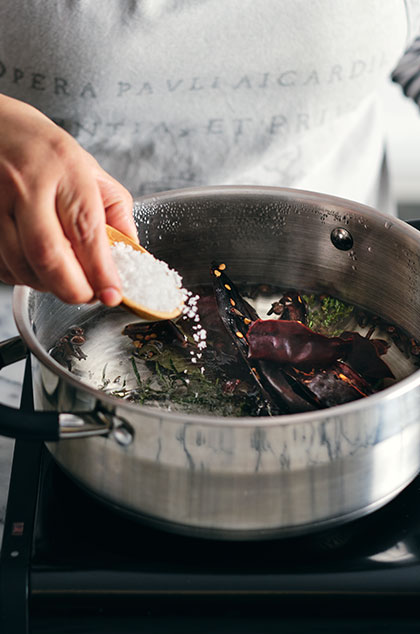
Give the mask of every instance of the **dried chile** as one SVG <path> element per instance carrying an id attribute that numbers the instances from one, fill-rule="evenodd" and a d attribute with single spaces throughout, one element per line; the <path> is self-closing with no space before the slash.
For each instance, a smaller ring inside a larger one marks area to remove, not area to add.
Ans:
<path id="1" fill-rule="evenodd" d="M 337 337 L 328 337 L 314 332 L 300 322 L 285 320 L 264 320 L 258 319 L 250 325 L 247 336 L 249 347 L 249 360 L 266 360 L 273 361 L 282 365 L 289 365 L 308 372 L 314 368 L 325 368 L 344 356 L 352 343 Z"/>

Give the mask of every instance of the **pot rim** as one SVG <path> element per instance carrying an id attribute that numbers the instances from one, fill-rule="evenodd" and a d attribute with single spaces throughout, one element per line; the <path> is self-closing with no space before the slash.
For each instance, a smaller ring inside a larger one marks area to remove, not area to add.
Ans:
<path id="1" fill-rule="evenodd" d="M 377 404 L 391 401 L 400 397 L 420 385 L 420 369 L 393 385 L 365 398 L 339 405 L 310 412 L 272 416 L 250 417 L 225 417 L 174 412 L 129 402 L 110 395 L 79 380 L 68 370 L 57 362 L 41 345 L 35 335 L 28 316 L 27 307 L 31 288 L 23 285 L 14 287 L 13 298 L 13 314 L 18 331 L 30 350 L 41 363 L 67 382 L 115 408 L 120 407 L 129 411 L 146 414 L 155 418 L 164 418 L 166 422 L 210 426 L 224 426 L 228 423 L 236 427 L 271 427 L 303 424 L 322 419 L 324 421 L 338 416 L 349 415 L 375 408 Z M 140 197 L 134 200 L 134 205 L 155 204 L 180 198 L 195 198 L 211 194 L 216 196 L 220 194 L 232 196 L 251 194 L 282 194 L 286 197 L 313 202 L 326 203 L 341 206 L 345 205 L 348 211 L 372 214 L 394 224 L 420 242 L 420 232 L 403 221 L 361 203 L 322 193 L 283 187 L 243 185 L 222 185 L 170 190 Z"/>

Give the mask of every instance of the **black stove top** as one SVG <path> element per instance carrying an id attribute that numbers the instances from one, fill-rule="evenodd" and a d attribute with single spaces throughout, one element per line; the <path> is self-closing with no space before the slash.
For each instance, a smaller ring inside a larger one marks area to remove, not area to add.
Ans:
<path id="1" fill-rule="evenodd" d="M 420 476 L 389 504 L 368 516 L 336 528 L 297 538 L 252 542 L 224 542 L 174 535 L 141 524 L 110 509 L 74 483 L 56 464 L 43 444 L 35 441 L 17 441 L 15 451 L 0 568 L 3 632 L 154 632 L 284 632 L 420 632 Z M 26 380 L 22 408 L 29 407 L 31 391 Z"/>

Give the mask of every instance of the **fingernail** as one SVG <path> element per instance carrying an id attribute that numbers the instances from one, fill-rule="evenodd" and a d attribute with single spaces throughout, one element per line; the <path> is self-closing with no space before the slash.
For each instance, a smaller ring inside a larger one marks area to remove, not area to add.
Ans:
<path id="1" fill-rule="evenodd" d="M 109 287 L 102 290 L 98 293 L 98 299 L 104 304 L 108 306 L 115 306 L 121 303 L 122 297 L 121 292 L 117 289 L 113 287 Z"/>

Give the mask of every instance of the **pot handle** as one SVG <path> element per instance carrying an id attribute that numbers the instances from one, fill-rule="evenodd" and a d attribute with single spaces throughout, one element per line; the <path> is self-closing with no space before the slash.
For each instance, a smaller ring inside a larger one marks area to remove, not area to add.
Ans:
<path id="1" fill-rule="evenodd" d="M 50 411 L 26 411 L 0 404 L 0 435 L 18 439 L 52 441 L 56 441 L 62 438 L 78 438 L 95 435 L 107 435 L 113 427 L 113 416 L 107 413 L 99 411 L 76 413 L 65 413 Z M 0 342 L 0 369 L 11 364 L 24 359 L 28 354 L 28 350 L 20 335 Z M 30 365 L 26 367 L 30 369 Z"/>

